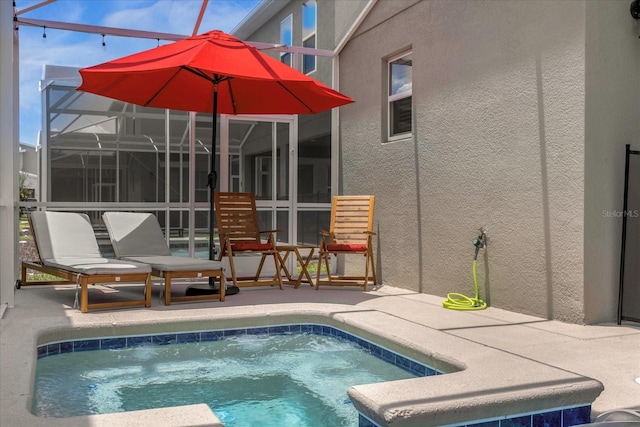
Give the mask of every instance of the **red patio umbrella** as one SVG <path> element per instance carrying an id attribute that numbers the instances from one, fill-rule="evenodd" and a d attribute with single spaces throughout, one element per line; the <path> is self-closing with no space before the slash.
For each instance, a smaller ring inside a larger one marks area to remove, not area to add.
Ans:
<path id="1" fill-rule="evenodd" d="M 77 89 L 84 91 L 144 106 L 200 112 L 209 112 L 213 114 L 211 167 L 208 185 L 213 193 L 217 179 L 215 168 L 216 113 L 233 114 L 312 114 L 353 102 L 350 98 L 272 58 L 238 39 L 221 31 L 212 31 L 91 67 L 81 69 L 82 83 Z M 209 259 L 214 259 L 213 230 L 214 210 L 212 201 L 210 212 L 210 231 Z"/>

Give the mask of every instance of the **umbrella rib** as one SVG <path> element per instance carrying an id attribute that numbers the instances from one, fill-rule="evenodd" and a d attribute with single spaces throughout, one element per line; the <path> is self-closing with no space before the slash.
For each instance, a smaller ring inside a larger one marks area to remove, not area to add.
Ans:
<path id="1" fill-rule="evenodd" d="M 293 97 L 302 105 L 309 110 L 310 113 L 314 113 L 314 110 L 307 105 L 304 101 L 295 94 L 287 87 L 280 81 L 276 82 L 286 91 Z"/>
<path id="2" fill-rule="evenodd" d="M 156 92 L 142 105 L 146 106 L 150 106 L 148 105 L 163 91 L 165 87 L 169 85 L 173 79 L 177 76 L 180 70 L 178 69 Z"/>
<path id="3" fill-rule="evenodd" d="M 200 69 L 193 68 L 186 66 L 181 66 L 180 68 L 190 72 L 194 74 L 215 84 L 232 78 L 229 76 L 220 76 L 219 74 L 215 74 L 211 77 Z"/>
<path id="4" fill-rule="evenodd" d="M 212 77 L 205 73 L 201 70 L 185 66 L 181 66 L 180 68 L 190 72 L 215 84 L 227 81 L 229 89 L 231 101 L 233 108 L 234 113 L 232 114 L 237 114 L 236 109 L 235 100 L 233 94 L 233 89 L 230 81 L 234 78 L 227 76 L 221 76 L 216 74 Z M 311 113 L 314 113 L 314 110 L 306 103 L 294 93 L 285 85 L 281 81 L 276 82 L 287 92 L 302 105 Z"/>
<path id="5" fill-rule="evenodd" d="M 231 78 L 227 79 L 227 84 L 229 92 L 229 95 L 231 103 L 233 109 L 233 113 L 234 115 L 237 114 L 236 107 L 235 98 L 233 92 L 233 88 L 231 84 Z"/>
<path id="6" fill-rule="evenodd" d="M 235 100 L 233 95 L 233 91 L 230 81 L 234 79 L 230 76 L 220 76 L 219 74 L 215 74 L 211 77 L 200 69 L 191 68 L 186 66 L 182 66 L 181 68 L 209 81 L 215 85 L 226 81 L 228 85 L 233 111 L 233 115 L 237 114 L 236 109 Z"/>

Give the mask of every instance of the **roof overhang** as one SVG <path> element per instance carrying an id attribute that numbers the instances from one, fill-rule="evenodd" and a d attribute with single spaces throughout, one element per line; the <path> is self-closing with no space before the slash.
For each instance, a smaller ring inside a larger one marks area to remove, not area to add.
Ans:
<path id="1" fill-rule="evenodd" d="M 230 33 L 242 40 L 246 40 L 249 37 L 256 31 L 264 25 L 290 2 L 292 0 L 264 0 L 255 7 L 253 11 L 238 24 Z"/>

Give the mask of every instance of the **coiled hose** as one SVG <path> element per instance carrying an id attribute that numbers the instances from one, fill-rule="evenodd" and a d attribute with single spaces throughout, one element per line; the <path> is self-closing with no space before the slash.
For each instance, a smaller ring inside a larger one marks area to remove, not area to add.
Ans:
<path id="1" fill-rule="evenodd" d="M 480 249 L 485 247 L 486 243 L 486 236 L 484 228 L 480 228 L 480 234 L 473 242 L 475 249 L 475 253 L 472 264 L 472 269 L 475 291 L 475 296 L 474 298 L 458 293 L 451 293 L 447 294 L 447 299 L 443 301 L 443 307 L 449 309 L 463 311 L 482 310 L 487 308 L 487 303 L 479 298 L 479 292 L 476 269 L 477 265 L 477 257 Z"/>
<path id="2" fill-rule="evenodd" d="M 474 298 L 458 293 L 451 293 L 447 294 L 447 299 L 443 301 L 443 307 L 448 309 L 465 311 L 466 310 L 482 310 L 487 308 L 487 304 L 479 298 L 479 292 L 476 269 L 477 262 L 474 258 L 472 265 L 473 276 L 475 289 L 475 296 Z"/>

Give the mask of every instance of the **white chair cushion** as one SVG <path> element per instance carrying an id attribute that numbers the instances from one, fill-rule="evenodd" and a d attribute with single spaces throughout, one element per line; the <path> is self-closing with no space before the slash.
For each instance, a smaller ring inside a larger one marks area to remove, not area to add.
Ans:
<path id="1" fill-rule="evenodd" d="M 200 259 L 180 256 L 137 256 L 135 257 L 124 257 L 125 260 L 149 264 L 154 270 L 167 271 L 194 271 L 217 270 L 222 270 L 222 263 L 218 261 Z"/>
<path id="2" fill-rule="evenodd" d="M 41 260 L 46 261 L 52 259 L 73 257 L 90 258 L 102 258 L 96 238 L 88 216 L 84 214 L 69 212 L 37 211 L 31 213 L 31 223 L 35 236 Z"/>
<path id="3" fill-rule="evenodd" d="M 171 253 L 157 219 L 154 215 L 149 213 L 125 212 L 104 212 L 103 218 L 113 246 L 116 257 L 120 258 L 136 256 L 170 256 Z"/>
<path id="4" fill-rule="evenodd" d="M 58 259 L 48 260 L 45 265 L 85 275 L 98 275 L 102 274 L 107 275 L 145 273 L 150 273 L 152 268 L 148 265 L 143 263 L 138 263 L 121 260 L 116 260 L 104 258 L 100 259 L 94 259 L 93 262 L 87 262 L 87 259 L 62 258 Z"/>
<path id="5" fill-rule="evenodd" d="M 89 219 L 86 214 L 70 212 L 37 211 L 31 213 L 31 222 L 38 247 L 40 258 L 45 265 L 60 269 L 88 275 L 103 274 L 115 274 L 148 273 L 152 270 L 149 265 L 132 262 L 105 258 L 100 254 L 99 246 Z"/>

